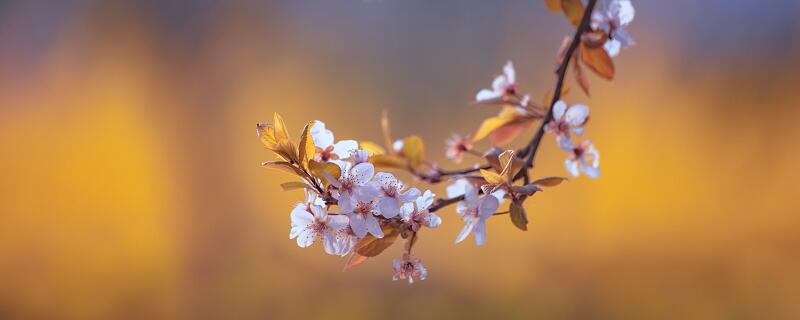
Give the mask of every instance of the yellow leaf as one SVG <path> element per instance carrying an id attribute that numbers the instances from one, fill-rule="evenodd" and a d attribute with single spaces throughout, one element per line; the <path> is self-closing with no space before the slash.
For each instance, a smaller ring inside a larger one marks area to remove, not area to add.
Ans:
<path id="1" fill-rule="evenodd" d="M 299 161 L 304 167 L 308 168 L 308 161 L 312 160 L 314 156 L 316 149 L 315 145 L 311 136 L 310 131 L 314 124 L 314 122 L 310 122 L 304 127 L 299 144 L 299 150 L 298 158 L 299 156 Z"/>
<path id="2" fill-rule="evenodd" d="M 527 231 L 527 227 L 528 221 L 526 213 L 523 207 L 520 205 L 512 202 L 510 206 L 510 217 L 514 225 L 521 230 Z"/>
<path id="3" fill-rule="evenodd" d="M 561 0 L 561 7 L 563 10 L 565 15 L 570 22 L 575 26 L 579 24 L 582 18 L 584 10 L 584 6 L 581 0 Z"/>
<path id="4" fill-rule="evenodd" d="M 516 157 L 515 158 L 514 150 L 507 150 L 499 155 L 499 159 L 502 169 L 500 176 L 504 178 L 509 185 L 518 171 L 524 166 L 524 162 Z"/>
<path id="5" fill-rule="evenodd" d="M 567 180 L 566 178 L 562 177 L 545 177 L 532 182 L 532 184 L 533 184 L 546 187 L 553 187 L 558 185 Z"/>
<path id="6" fill-rule="evenodd" d="M 386 154 L 386 152 L 384 148 L 380 146 L 375 143 L 367 141 L 362 141 L 364 142 L 360 142 L 360 148 L 366 151 L 370 156 Z"/>
<path id="7" fill-rule="evenodd" d="M 510 123 L 519 120 L 525 116 L 513 107 L 504 107 L 504 108 L 499 115 L 491 118 L 485 119 L 477 131 L 473 136 L 473 141 L 478 141 L 484 138 L 494 131 L 503 126 Z"/>
<path id="8" fill-rule="evenodd" d="M 533 122 L 534 118 L 530 117 L 523 117 L 519 119 L 508 123 L 496 129 L 490 133 L 489 138 L 493 145 L 505 145 L 511 142 L 525 130 L 530 127 Z"/>
<path id="9" fill-rule="evenodd" d="M 269 161 L 264 163 L 263 161 L 262 166 L 273 169 L 275 169 L 300 176 L 301 177 L 306 177 L 306 174 L 300 169 L 294 166 L 290 163 L 285 161 Z"/>
<path id="10" fill-rule="evenodd" d="M 299 189 L 310 189 L 310 185 L 309 187 L 306 183 L 295 181 L 291 181 L 293 182 L 286 182 L 281 184 L 281 187 L 283 191 L 287 191 Z"/>
<path id="11" fill-rule="evenodd" d="M 559 0 L 546 0 L 544 1 L 547 7 L 550 11 L 557 12 L 561 11 L 561 1 Z"/>
<path id="12" fill-rule="evenodd" d="M 592 48 L 584 45 L 582 45 L 581 52 L 581 59 L 587 67 L 600 76 L 608 80 L 613 79 L 615 72 L 613 61 L 603 47 Z"/>
<path id="13" fill-rule="evenodd" d="M 410 167 L 413 168 L 417 168 L 422 162 L 424 158 L 424 145 L 421 138 L 417 136 L 413 135 L 403 139 L 403 146 L 402 150 L 403 154 L 406 158 Z"/>
<path id="14" fill-rule="evenodd" d="M 369 161 L 377 168 L 392 168 L 403 169 L 407 167 L 407 163 L 405 159 L 393 155 L 379 154 L 370 157 Z"/>
<path id="15" fill-rule="evenodd" d="M 341 176 L 341 168 L 337 165 L 333 163 L 327 162 L 318 162 L 310 159 L 309 164 L 309 169 L 313 175 L 323 181 L 326 187 L 328 185 L 333 181 L 338 180 Z"/>
<path id="16" fill-rule="evenodd" d="M 273 150 L 279 148 L 275 137 L 274 126 L 268 123 L 257 123 L 257 132 L 260 139 L 266 148 Z"/>
<path id="17" fill-rule="evenodd" d="M 368 235 L 362 239 L 355 245 L 354 250 L 358 255 L 369 257 L 374 257 L 378 255 L 393 244 L 399 235 L 399 230 L 392 226 L 387 225 L 382 227 L 384 237 L 380 238 L 376 238 L 372 235 Z"/>
<path id="18" fill-rule="evenodd" d="M 274 136 L 279 150 L 288 155 L 292 161 L 300 163 L 297 156 L 297 152 L 294 146 L 290 141 L 288 132 L 282 117 L 278 113 L 274 113 L 274 119 L 273 123 L 274 129 Z"/>
<path id="19" fill-rule="evenodd" d="M 494 185 L 498 185 L 503 184 L 505 183 L 505 179 L 500 175 L 494 172 L 482 169 L 480 171 L 481 174 L 488 183 Z"/>

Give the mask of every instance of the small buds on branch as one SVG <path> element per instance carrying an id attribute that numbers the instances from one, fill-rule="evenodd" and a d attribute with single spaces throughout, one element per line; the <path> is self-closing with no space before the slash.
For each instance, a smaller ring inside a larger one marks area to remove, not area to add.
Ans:
<path id="1" fill-rule="evenodd" d="M 615 70 L 612 59 L 620 50 L 633 44 L 633 40 L 624 28 L 632 21 L 634 12 L 630 0 L 588 0 L 585 5 L 582 0 L 544 0 L 549 9 L 561 12 L 576 27 L 574 35 L 563 44 L 558 56 L 555 86 L 540 105 L 532 101 L 530 94 L 522 94 L 513 64 L 509 61 L 487 89 L 481 89 L 475 96 L 475 104 L 501 107 L 499 114 L 484 120 L 473 135 L 453 135 L 447 142 L 446 157 L 456 163 L 462 163 L 465 152 L 481 158 L 482 162 L 461 169 L 445 170 L 425 157 L 426 148 L 422 138 L 414 134 L 396 140 L 392 135 L 388 114 L 384 112 L 381 118 L 383 145 L 367 141 L 344 140 L 336 141 L 332 132 L 320 120 L 305 124 L 296 145 L 292 139 L 282 117 L 276 113 L 272 123 L 257 124 L 258 135 L 265 147 L 276 154 L 277 160 L 264 162 L 262 166 L 294 175 L 301 180 L 281 183 L 284 191 L 303 189 L 307 197 L 292 208 L 290 239 L 296 239 L 298 246 L 307 248 L 320 239 L 327 254 L 349 257 L 345 264 L 345 270 L 356 266 L 382 253 L 400 238 L 405 239 L 405 249 L 401 259 L 394 259 L 394 280 L 425 280 L 428 272 L 412 251 L 423 228 L 437 228 L 443 221 L 436 213 L 453 204 L 465 225 L 455 239 L 458 244 L 471 234 L 476 245 L 483 245 L 487 238 L 486 219 L 507 214 L 512 224 L 522 231 L 528 230 L 528 216 L 523 203 L 544 189 L 560 185 L 566 178 L 554 176 L 532 179 L 531 171 L 544 134 L 551 133 L 558 145 L 567 155 L 563 165 L 573 177 L 582 173 L 594 179 L 599 176 L 599 153 L 589 140 L 573 140 L 583 135 L 589 116 L 589 107 L 582 104 L 567 105 L 562 99 L 568 91 L 565 84 L 568 67 L 572 66 L 579 86 L 588 94 L 589 84 L 583 66 L 605 79 L 612 80 Z M 430 189 L 423 191 L 404 182 L 386 169 L 410 173 L 417 182 L 432 184 L 448 181 L 447 197 L 437 198 Z M 517 150 L 505 150 L 497 147 L 509 143 L 538 121 L 538 127 L 528 144 Z M 474 145 L 484 139 L 489 140 L 494 147 L 485 152 L 475 150 Z M 506 210 L 499 208 L 509 202 Z"/>

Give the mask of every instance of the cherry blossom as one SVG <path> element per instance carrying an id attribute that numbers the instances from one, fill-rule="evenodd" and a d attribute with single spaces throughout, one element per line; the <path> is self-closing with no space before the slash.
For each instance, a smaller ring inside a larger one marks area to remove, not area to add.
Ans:
<path id="1" fill-rule="evenodd" d="M 634 19 L 635 11 L 633 6 L 630 0 L 599 0 L 592 16 L 592 29 L 602 31 L 607 34 L 608 38 L 604 45 L 604 49 L 608 52 L 609 56 L 614 57 L 618 55 L 621 48 L 627 48 L 635 43 L 632 37 L 625 28 Z"/>
<path id="2" fill-rule="evenodd" d="M 343 228 L 336 231 L 335 235 L 336 239 L 335 245 L 336 249 L 336 255 L 344 256 L 350 253 L 359 239 L 350 225 L 348 225 Z"/>
<path id="3" fill-rule="evenodd" d="M 377 238 L 382 238 L 384 235 L 379 222 L 376 216 L 381 214 L 377 208 L 374 200 L 368 200 L 366 201 L 353 199 L 350 201 L 343 201 L 339 200 L 340 213 L 346 215 L 349 219 L 349 224 L 353 232 L 358 238 L 363 238 L 368 232 Z"/>
<path id="4" fill-rule="evenodd" d="M 425 280 L 427 276 L 427 271 L 421 262 L 421 260 L 413 256 L 409 253 L 404 253 L 404 254 L 401 260 L 395 259 L 393 261 L 393 266 L 394 270 L 393 281 L 396 281 L 400 279 L 404 280 L 408 280 L 409 284 L 413 284 L 415 276 L 421 280 Z"/>
<path id="5" fill-rule="evenodd" d="M 583 134 L 584 130 L 584 126 L 588 120 L 589 114 L 589 110 L 588 106 L 581 104 L 572 105 L 568 107 L 563 101 L 558 101 L 553 107 L 553 120 L 548 123 L 545 127 L 546 130 L 555 134 L 560 147 L 565 150 L 573 150 L 573 143 L 570 136 L 572 134 L 579 136 Z"/>
<path id="6" fill-rule="evenodd" d="M 387 218 L 393 218 L 398 214 L 403 203 L 413 201 L 420 196 L 420 191 L 416 188 L 412 188 L 404 193 L 402 191 L 404 187 L 403 183 L 395 178 L 395 176 L 389 173 L 380 172 L 375 175 L 373 186 L 379 190 L 381 194 L 381 198 L 378 201 L 378 206 L 382 215 Z"/>
<path id="7" fill-rule="evenodd" d="M 334 196 L 341 202 L 348 203 L 353 198 L 360 200 L 369 200 L 381 194 L 370 182 L 374 174 L 375 170 L 374 165 L 370 163 L 361 163 L 354 165 L 347 162 L 338 163 L 342 169 L 341 177 L 337 180 L 330 181 L 335 188 Z"/>
<path id="8" fill-rule="evenodd" d="M 323 122 L 317 120 L 311 128 L 310 133 L 313 139 L 314 144 L 316 148 L 315 159 L 322 161 L 337 160 L 349 158 L 352 153 L 358 149 L 358 143 L 353 140 L 342 140 L 337 143 L 334 143 L 334 136 L 331 130 L 328 130 Z"/>
<path id="9" fill-rule="evenodd" d="M 425 193 L 414 201 L 404 204 L 400 213 L 400 217 L 406 226 L 406 230 L 416 232 L 423 226 L 430 228 L 437 228 L 441 223 L 441 218 L 434 213 L 429 211 L 428 209 L 433 203 L 435 195 L 430 190 L 426 190 Z"/>
<path id="10" fill-rule="evenodd" d="M 515 71 L 512 62 L 509 60 L 503 68 L 503 74 L 497 76 L 493 81 L 491 89 L 481 89 L 476 95 L 475 100 L 479 102 L 484 102 L 516 94 L 516 82 Z"/>
<path id="11" fill-rule="evenodd" d="M 325 251 L 330 254 L 336 254 L 337 249 L 335 232 L 347 226 L 348 224 L 348 217 L 341 215 L 329 215 L 325 207 L 314 204 L 306 204 L 302 203 L 295 206 L 291 213 L 291 224 L 290 239 L 297 238 L 297 245 L 304 248 L 309 246 L 315 242 L 317 238 L 322 237 Z"/>
<path id="12" fill-rule="evenodd" d="M 461 163 L 463 156 L 463 152 L 468 151 L 472 149 L 472 140 L 470 135 L 463 136 L 458 134 L 453 134 L 450 139 L 446 140 L 446 157 L 456 163 Z"/>
<path id="13" fill-rule="evenodd" d="M 592 178 L 596 178 L 600 176 L 599 163 L 599 154 L 590 141 L 586 140 L 579 144 L 574 146 L 572 150 L 569 158 L 565 160 L 565 166 L 571 175 L 577 177 L 581 171 L 588 176 Z"/>
<path id="14" fill-rule="evenodd" d="M 350 157 L 354 164 L 367 163 L 369 160 L 369 154 L 366 150 L 360 149 L 358 149 L 351 153 L 351 157 Z"/>
<path id="15" fill-rule="evenodd" d="M 446 190 L 448 198 L 452 198 L 460 196 L 465 194 L 466 186 L 468 184 L 472 184 L 466 179 L 458 179 L 446 187 Z M 505 201 L 505 197 L 506 191 L 503 189 L 499 189 L 491 193 L 492 196 L 498 199 L 500 205 Z"/>
<path id="16" fill-rule="evenodd" d="M 494 196 L 488 195 L 479 198 L 478 188 L 467 182 L 465 190 L 465 200 L 458 203 L 456 210 L 459 213 L 466 224 L 457 237 L 455 241 L 457 243 L 461 242 L 472 232 L 476 245 L 479 246 L 485 244 L 486 236 L 486 227 L 485 220 L 493 215 L 499 205 L 499 201 Z"/>

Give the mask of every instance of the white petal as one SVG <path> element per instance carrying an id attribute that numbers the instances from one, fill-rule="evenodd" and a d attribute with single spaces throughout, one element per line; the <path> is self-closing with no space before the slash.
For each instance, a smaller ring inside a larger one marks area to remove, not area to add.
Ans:
<path id="1" fill-rule="evenodd" d="M 343 140 L 338 142 L 334 145 L 333 154 L 337 155 L 341 159 L 345 159 L 351 156 L 352 153 L 358 150 L 358 143 L 353 140 Z"/>
<path id="2" fill-rule="evenodd" d="M 589 115 L 589 110 L 588 106 L 581 104 L 577 104 L 568 108 L 565 115 L 565 121 L 571 126 L 580 126 L 584 124 L 587 119 Z"/>
<path id="3" fill-rule="evenodd" d="M 350 169 L 348 177 L 354 181 L 356 185 L 364 185 L 368 183 L 372 178 L 374 174 L 374 168 L 373 164 L 369 163 L 361 163 L 354 166 Z"/>
<path id="4" fill-rule="evenodd" d="M 486 225 L 484 220 L 479 220 L 476 224 L 473 231 L 473 237 L 477 246 L 481 246 L 485 244 L 486 240 Z"/>
<path id="5" fill-rule="evenodd" d="M 583 162 L 581 162 L 580 167 L 581 165 L 581 170 L 588 176 L 591 178 L 598 178 L 600 174 L 600 172 L 599 168 L 595 167 L 592 166 Z"/>
<path id="6" fill-rule="evenodd" d="M 410 202 L 415 200 L 419 198 L 420 197 L 420 193 L 419 189 L 415 188 L 411 188 L 406 192 L 405 193 L 400 195 L 399 197 L 401 201 L 406 202 Z"/>
<path id="7" fill-rule="evenodd" d="M 572 140 L 569 136 L 559 134 L 559 135 L 555 136 L 558 144 L 561 149 L 567 151 L 572 152 L 574 148 L 574 144 Z"/>
<path id="8" fill-rule="evenodd" d="M 398 181 L 394 175 L 390 173 L 383 172 L 379 172 L 377 173 L 376 173 L 374 178 L 375 184 L 376 184 L 383 188 L 390 188 L 390 187 L 398 185 Z"/>
<path id="9" fill-rule="evenodd" d="M 476 95 L 475 100 L 480 102 L 482 101 L 486 101 L 495 99 L 500 98 L 503 94 L 502 92 L 498 92 L 486 89 L 481 89 Z"/>
<path id="10" fill-rule="evenodd" d="M 568 160 L 565 160 L 565 167 L 568 172 L 573 176 L 575 177 L 579 176 L 579 166 L 578 161 L 570 159 L 566 159 Z"/>
<path id="11" fill-rule="evenodd" d="M 610 57 L 617 57 L 620 51 L 621 43 L 617 40 L 613 39 L 609 39 L 605 42 L 604 47 L 605 51 L 606 50 Z"/>
<path id="12" fill-rule="evenodd" d="M 340 195 L 338 201 L 338 205 L 340 209 L 340 213 L 352 213 L 355 207 L 355 204 L 350 194 L 345 192 Z"/>
<path id="13" fill-rule="evenodd" d="M 499 205 L 499 201 L 494 196 L 488 195 L 481 198 L 479 206 L 479 216 L 484 219 L 488 218 L 494 214 Z"/>
<path id="14" fill-rule="evenodd" d="M 369 232 L 370 233 L 377 238 L 382 238 L 384 235 L 381 229 L 377 219 L 373 216 L 367 216 L 366 219 L 366 228 Z"/>
<path id="15" fill-rule="evenodd" d="M 472 230 L 475 225 L 476 221 L 477 220 L 470 220 L 462 229 L 457 237 L 455 241 L 455 243 L 459 243 L 465 239 L 469 234 Z"/>
<path id="16" fill-rule="evenodd" d="M 509 84 L 509 83 L 504 75 L 500 75 L 495 78 L 492 84 L 492 90 L 497 93 L 498 93 L 502 96 L 505 92 L 506 88 Z"/>
<path id="17" fill-rule="evenodd" d="M 398 152 L 402 151 L 403 147 L 403 140 L 399 139 L 393 143 L 392 148 L 397 152 Z"/>
<path id="18" fill-rule="evenodd" d="M 298 236 L 301 232 L 304 229 L 310 224 L 314 223 L 314 216 L 306 210 L 306 206 L 302 204 L 298 204 L 291 212 L 291 224 L 290 239 Z"/>
<path id="19" fill-rule="evenodd" d="M 553 117 L 556 121 L 560 121 L 564 115 L 567 108 L 567 107 L 566 103 L 560 100 L 553 105 Z"/>
<path id="20" fill-rule="evenodd" d="M 336 238 L 333 234 L 329 232 L 325 232 L 322 236 L 323 240 L 323 244 L 325 252 L 332 255 L 338 255 L 339 251 L 337 248 L 338 246 Z"/>
<path id="21" fill-rule="evenodd" d="M 344 228 L 349 225 L 349 220 L 347 216 L 339 214 L 340 215 L 330 215 L 328 216 L 326 225 L 331 228 L 335 230 L 340 230 Z"/>
<path id="22" fill-rule="evenodd" d="M 478 190 L 472 183 L 467 183 L 465 186 L 465 192 L 464 192 L 466 204 L 476 204 L 477 202 Z"/>
<path id="23" fill-rule="evenodd" d="M 376 187 L 369 185 L 365 185 L 354 188 L 354 198 L 359 201 L 367 202 L 372 200 L 381 195 L 381 191 L 379 191 Z"/>
<path id="24" fill-rule="evenodd" d="M 506 191 L 503 189 L 499 189 L 496 191 L 491 193 L 491 196 L 495 197 L 498 201 L 499 204 L 502 204 L 505 200 L 504 195 L 505 197 Z"/>
<path id="25" fill-rule="evenodd" d="M 632 22 L 634 18 L 635 14 L 635 10 L 630 0 L 619 0 L 618 3 L 619 7 L 618 8 L 617 17 L 619 18 L 621 26 L 624 26 Z"/>
<path id="26" fill-rule="evenodd" d="M 311 205 L 313 206 L 310 206 L 312 213 L 313 213 L 316 220 L 320 221 L 325 220 L 328 214 L 326 208 L 319 206 L 315 205 Z"/>
<path id="27" fill-rule="evenodd" d="M 310 228 L 304 228 L 299 234 L 297 238 L 297 245 L 303 248 L 307 247 L 313 244 L 318 236 L 317 232 Z"/>
<path id="28" fill-rule="evenodd" d="M 448 198 L 452 198 L 460 196 L 464 194 L 467 182 L 466 179 L 459 179 L 454 182 L 446 187 L 447 194 Z"/>
<path id="29" fill-rule="evenodd" d="M 394 198 L 384 198 L 379 201 L 378 205 L 381 215 L 387 218 L 392 218 L 396 216 L 400 211 L 401 206 L 399 200 Z"/>
<path id="30" fill-rule="evenodd" d="M 415 210 L 414 208 L 414 204 L 412 203 L 405 203 L 400 209 L 400 213 L 399 213 L 402 220 L 406 222 L 410 221 L 413 218 L 413 214 Z"/>
<path id="31" fill-rule="evenodd" d="M 423 195 L 416 199 L 416 204 L 418 209 L 420 210 L 424 210 L 431 206 L 433 203 L 435 196 L 436 195 L 431 192 L 431 190 L 426 190 Z M 460 190 L 464 190 L 463 188 Z"/>
<path id="32" fill-rule="evenodd" d="M 441 225 L 442 221 L 440 217 L 434 213 L 430 211 L 426 216 L 423 222 L 427 227 L 431 228 L 435 228 Z"/>
<path id="33" fill-rule="evenodd" d="M 513 84 L 516 82 L 515 71 L 512 62 L 509 60 L 503 69 L 505 77 L 506 77 L 509 84 Z"/>
<path id="34" fill-rule="evenodd" d="M 348 215 L 349 219 L 350 225 L 354 233 L 360 238 L 364 237 L 366 234 L 366 223 L 365 218 L 361 216 L 356 214 L 351 214 L 353 215 Z"/>
<path id="35" fill-rule="evenodd" d="M 310 133 L 314 142 L 315 146 L 324 149 L 333 144 L 334 138 L 332 131 L 326 129 L 325 124 L 320 121 L 315 121 L 314 125 L 310 128 Z"/>

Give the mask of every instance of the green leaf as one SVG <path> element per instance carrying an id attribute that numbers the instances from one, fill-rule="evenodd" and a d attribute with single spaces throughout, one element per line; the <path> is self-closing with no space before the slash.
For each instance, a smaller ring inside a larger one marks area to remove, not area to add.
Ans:
<path id="1" fill-rule="evenodd" d="M 517 204 L 512 202 L 510 206 L 510 217 L 513 224 L 518 228 L 523 231 L 527 231 L 527 227 L 528 221 L 526 213 L 522 205 Z"/>

